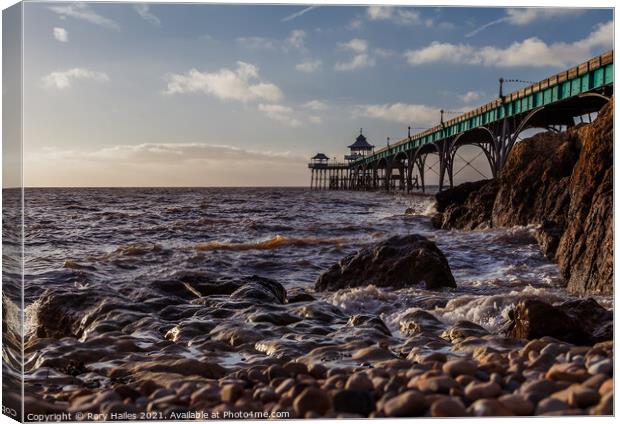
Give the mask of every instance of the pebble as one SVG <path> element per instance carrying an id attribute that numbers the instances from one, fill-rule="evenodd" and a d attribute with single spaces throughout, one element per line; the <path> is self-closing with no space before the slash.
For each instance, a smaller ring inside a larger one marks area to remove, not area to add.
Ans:
<path id="1" fill-rule="evenodd" d="M 333 408 L 335 412 L 358 414 L 363 417 L 367 417 L 375 409 L 375 404 L 370 394 L 366 391 L 346 389 L 344 390 L 340 390 L 335 393 L 332 398 Z"/>
<path id="2" fill-rule="evenodd" d="M 474 400 L 498 397 L 502 392 L 501 388 L 498 384 L 491 382 L 482 383 L 476 382 L 472 382 L 466 386 L 465 390 L 465 394 L 469 399 Z"/>
<path id="3" fill-rule="evenodd" d="M 598 390 L 599 394 L 602 396 L 609 392 L 613 392 L 613 388 L 614 382 L 613 384 L 613 379 L 609 378 L 603 383 L 601 385 Z"/>
<path id="4" fill-rule="evenodd" d="M 450 389 L 453 388 L 458 387 L 458 383 L 453 379 L 449 377 L 445 376 L 438 376 L 427 378 L 421 377 L 414 381 L 414 385 L 422 392 L 427 393 L 443 393 L 448 394 Z"/>
<path id="5" fill-rule="evenodd" d="M 511 411 L 514 415 L 525 416 L 532 415 L 535 409 L 534 404 L 526 399 L 523 395 L 517 394 L 507 394 L 498 398 L 498 401 L 506 408 Z"/>
<path id="6" fill-rule="evenodd" d="M 407 391 L 385 402 L 383 409 L 387 417 L 409 417 L 422 415 L 421 414 L 429 407 L 424 397 L 421 393 L 414 391 Z"/>
<path id="7" fill-rule="evenodd" d="M 565 410 L 570 409 L 570 406 L 565 402 L 561 400 L 554 398 L 550 397 L 544 399 L 539 402 L 537 406 L 535 411 L 536 415 L 540 415 L 551 412 L 561 411 Z"/>
<path id="8" fill-rule="evenodd" d="M 453 377 L 461 375 L 474 375 L 477 369 L 477 364 L 473 361 L 461 359 L 456 360 L 451 360 L 444 363 L 442 368 L 445 373 Z"/>
<path id="9" fill-rule="evenodd" d="M 372 391 L 374 387 L 372 382 L 365 373 L 357 373 L 350 376 L 347 381 L 345 385 L 346 389 L 358 390 L 367 391 Z"/>
<path id="10" fill-rule="evenodd" d="M 444 397 L 440 399 L 433 402 L 430 409 L 430 413 L 432 417 L 462 417 L 467 415 L 467 412 L 461 400 L 457 397 Z"/>
<path id="11" fill-rule="evenodd" d="M 220 397 L 223 402 L 229 403 L 233 403 L 241 396 L 243 392 L 243 388 L 239 385 L 235 384 L 227 384 L 222 387 L 220 391 Z"/>
<path id="12" fill-rule="evenodd" d="M 327 368 L 323 365 L 319 363 L 313 363 L 308 366 L 308 372 L 309 374 L 317 379 L 325 379 L 327 375 Z"/>
<path id="13" fill-rule="evenodd" d="M 600 395 L 596 390 L 576 384 L 575 384 L 565 389 L 551 395 L 552 398 L 558 399 L 566 403 L 573 408 L 583 408 L 595 405 L 600 401 Z"/>
<path id="14" fill-rule="evenodd" d="M 590 410 L 591 415 L 613 415 L 614 402 L 613 397 L 613 392 L 607 392 L 601 399 L 598 405 L 597 405 Z"/>
<path id="15" fill-rule="evenodd" d="M 580 383 L 586 380 L 590 377 L 584 368 L 578 365 L 571 363 L 565 363 L 563 364 L 556 364 L 551 367 L 546 374 L 546 378 L 556 380 L 560 380 L 572 382 L 576 382 Z"/>
<path id="16" fill-rule="evenodd" d="M 293 403 L 293 408 L 297 417 L 305 417 L 308 412 L 313 412 L 321 416 L 322 416 L 330 409 L 331 405 L 330 399 L 326 392 L 316 387 L 307 387 L 296 397 Z"/>
<path id="17" fill-rule="evenodd" d="M 475 416 L 510 416 L 514 415 L 510 410 L 505 407 L 502 403 L 495 399 L 479 399 L 474 402 L 468 409 L 471 414 Z"/>
<path id="18" fill-rule="evenodd" d="M 605 374 L 610 375 L 613 368 L 613 364 L 611 360 L 607 358 L 590 364 L 587 369 L 589 374 Z"/>
<path id="19" fill-rule="evenodd" d="M 291 361 L 291 362 L 286 363 L 283 367 L 284 371 L 291 377 L 295 377 L 301 374 L 308 374 L 308 368 L 305 364 L 298 362 Z"/>

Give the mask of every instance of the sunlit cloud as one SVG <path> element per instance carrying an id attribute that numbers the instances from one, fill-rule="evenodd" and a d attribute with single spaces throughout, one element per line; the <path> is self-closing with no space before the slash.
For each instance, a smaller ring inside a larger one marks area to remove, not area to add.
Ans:
<path id="1" fill-rule="evenodd" d="M 277 101 L 282 98 L 283 94 L 279 87 L 274 84 L 261 81 L 258 74 L 259 67 L 238 60 L 237 69 L 233 70 L 224 68 L 214 72 L 203 72 L 193 69 L 184 74 L 171 74 L 166 77 L 167 85 L 164 94 L 202 93 L 224 100 L 234 100 L 245 102 L 258 100 Z"/>
<path id="2" fill-rule="evenodd" d="M 258 110 L 263 113 L 269 118 L 273 120 L 278 121 L 292 127 L 298 127 L 301 125 L 301 121 L 295 116 L 295 111 L 290 107 L 278 104 L 258 104 Z"/>
<path id="3" fill-rule="evenodd" d="M 328 108 L 328 104 L 324 102 L 319 100 L 312 100 L 307 102 L 303 105 L 303 106 L 309 109 L 316 111 L 324 110 Z"/>
<path id="4" fill-rule="evenodd" d="M 413 66 L 434 63 L 444 63 L 507 67 L 514 67 L 525 66 L 534 67 L 553 66 L 560 67 L 569 66 L 592 56 L 595 49 L 611 48 L 613 44 L 613 21 L 600 25 L 584 39 L 572 43 L 558 42 L 549 44 L 535 37 L 516 42 L 505 48 L 490 46 L 481 47 L 464 44 L 441 43 L 436 41 L 425 47 L 420 49 L 406 51 L 404 55 L 408 63 Z"/>
<path id="5" fill-rule="evenodd" d="M 84 68 L 74 68 L 63 71 L 55 71 L 41 78 L 44 87 L 58 89 L 60 90 L 69 88 L 75 80 L 89 80 L 97 82 L 104 82 L 109 81 L 108 75 L 102 72 L 94 71 Z"/>
<path id="6" fill-rule="evenodd" d="M 389 122 L 393 122 L 405 124 L 415 124 L 415 126 L 429 127 L 438 123 L 440 119 L 440 108 L 418 104 L 395 103 L 391 104 L 360 105 L 355 107 L 352 115 L 357 118 L 361 117 L 377 119 Z"/>
<path id="7" fill-rule="evenodd" d="M 320 69 L 322 62 L 321 60 L 309 60 L 303 62 L 296 65 L 295 68 L 299 71 L 307 73 L 312 73 Z"/>
<path id="8" fill-rule="evenodd" d="M 335 71 L 352 71 L 364 68 L 373 67 L 376 63 L 375 59 L 365 53 L 354 56 L 350 61 L 340 62 L 335 63 Z"/>
<path id="9" fill-rule="evenodd" d="M 375 21 L 382 20 L 390 21 L 399 25 L 408 25 L 419 24 L 423 22 L 419 12 L 410 8 L 401 8 L 389 6 L 369 6 L 367 9 L 367 17 L 371 20 Z"/>
<path id="10" fill-rule="evenodd" d="M 306 35 L 305 31 L 299 29 L 297 30 L 292 31 L 288 39 L 287 38 L 287 43 L 294 48 L 300 49 L 304 47 L 304 42 Z"/>
<path id="11" fill-rule="evenodd" d="M 56 40 L 60 42 L 65 43 L 69 41 L 68 34 L 68 33 L 64 28 L 58 27 L 54 27 L 53 30 L 53 35 Z"/>

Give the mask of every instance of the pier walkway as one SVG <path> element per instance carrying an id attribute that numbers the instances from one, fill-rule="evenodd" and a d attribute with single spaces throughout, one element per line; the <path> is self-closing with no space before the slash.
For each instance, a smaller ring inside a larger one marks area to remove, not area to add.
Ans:
<path id="1" fill-rule="evenodd" d="M 442 109 L 438 125 L 419 133 L 412 135 L 410 127 L 407 136 L 388 146 L 376 150 L 361 133 L 356 142 L 349 146 L 351 154 L 344 156 L 345 162 L 330 162 L 327 156 L 321 153 L 317 154 L 308 165 L 311 171 L 311 187 L 317 189 L 371 190 L 396 190 L 411 191 L 419 184 L 424 191 L 424 177 L 428 155 L 436 155 L 438 165 L 439 189 L 443 189 L 446 184 L 453 187 L 458 148 L 468 145 L 478 146 L 487 159 L 493 176 L 497 176 L 503 167 L 520 134 L 527 129 L 538 128 L 551 131 L 563 131 L 581 122 L 590 122 L 592 113 L 598 112 L 608 101 L 613 94 L 613 50 L 516 91 L 503 94 L 504 84 L 515 81 L 499 79 L 499 98 L 446 121 Z"/>

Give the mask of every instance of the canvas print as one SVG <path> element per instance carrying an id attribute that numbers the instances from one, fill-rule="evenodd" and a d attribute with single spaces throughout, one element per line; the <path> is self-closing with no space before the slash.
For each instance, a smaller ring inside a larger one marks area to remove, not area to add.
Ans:
<path id="1" fill-rule="evenodd" d="M 16 421 L 201 421 L 227 419 L 374 419 L 400 417 L 613 416 L 613 212 L 614 8 L 428 7 L 421 5 L 302 5 L 24 1 L 3 10 L 2 413 Z"/>

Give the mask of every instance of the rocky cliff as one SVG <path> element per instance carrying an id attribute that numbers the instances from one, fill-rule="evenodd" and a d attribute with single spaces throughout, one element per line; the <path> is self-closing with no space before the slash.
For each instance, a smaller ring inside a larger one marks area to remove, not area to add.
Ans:
<path id="1" fill-rule="evenodd" d="M 570 291 L 581 293 L 611 293 L 613 289 L 613 100 L 601 110 L 597 119 L 591 124 L 580 126 L 561 133 L 544 132 L 522 141 L 514 147 L 501 174 L 497 179 L 465 184 L 437 194 L 437 214 L 432 220 L 435 227 L 467 229 L 538 224 L 537 238 L 545 255 L 558 263 Z"/>

